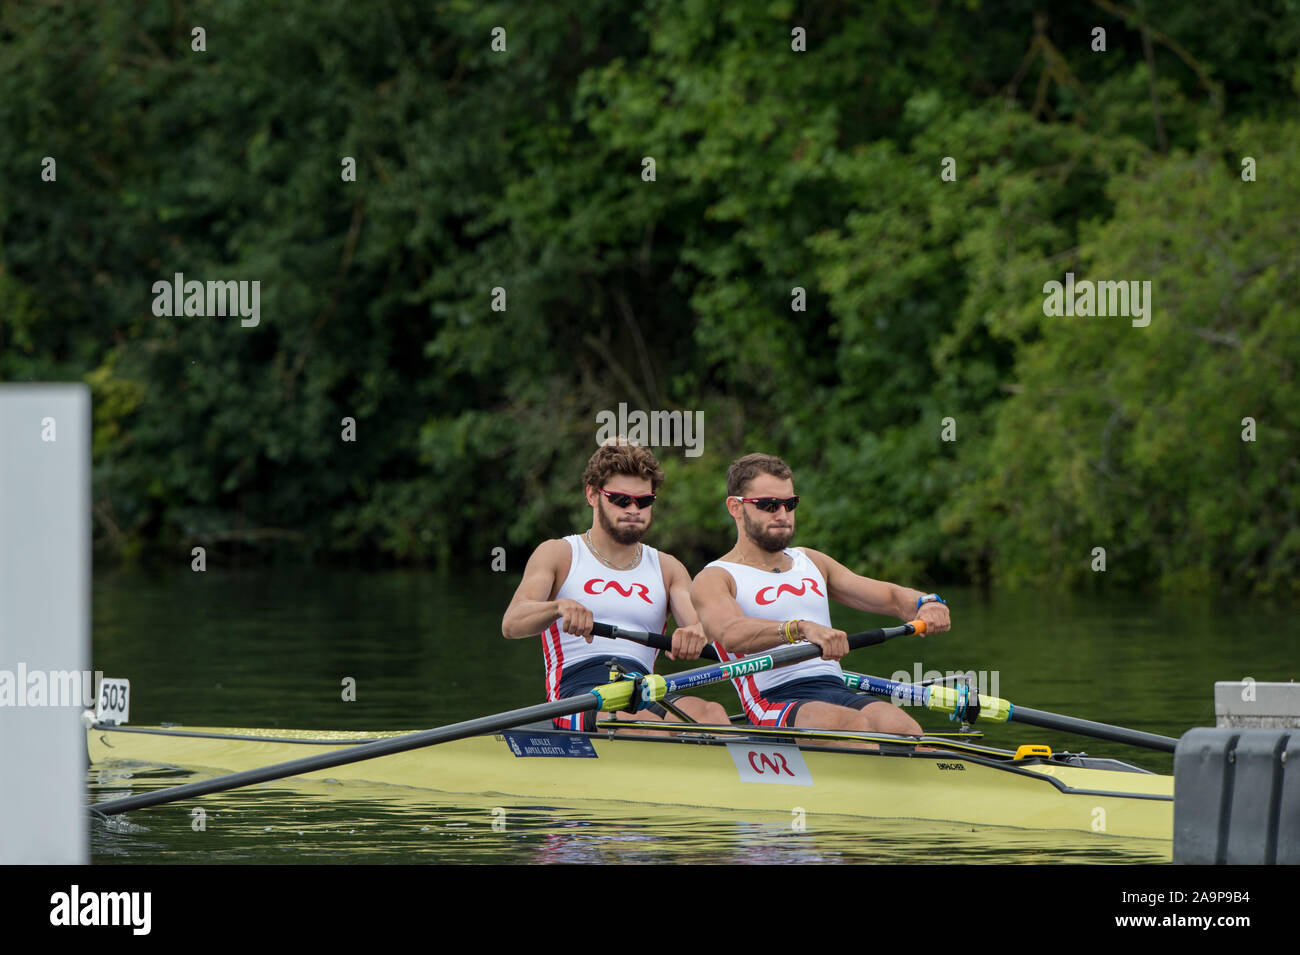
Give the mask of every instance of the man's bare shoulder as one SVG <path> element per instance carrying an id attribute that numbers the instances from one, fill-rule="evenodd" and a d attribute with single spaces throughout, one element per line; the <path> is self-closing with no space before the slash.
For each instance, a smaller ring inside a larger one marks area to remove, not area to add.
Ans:
<path id="1" fill-rule="evenodd" d="M 825 575 L 830 568 L 839 563 L 824 553 L 815 549 L 804 546 L 797 548 L 801 552 L 816 565 L 821 572 Z"/>
<path id="2" fill-rule="evenodd" d="M 661 568 L 670 575 L 683 575 L 688 582 L 692 577 L 682 561 L 670 553 L 659 549 L 658 554 Z"/>
<path id="3" fill-rule="evenodd" d="M 734 579 L 730 573 L 723 568 L 715 565 L 708 565 L 695 576 L 695 582 L 697 586 L 702 584 L 708 587 L 725 587 L 734 593 Z"/>
<path id="4" fill-rule="evenodd" d="M 553 538 L 542 542 L 534 550 L 528 560 L 529 567 L 533 569 L 558 568 L 570 562 L 572 556 L 569 542 L 562 538 Z"/>
<path id="5" fill-rule="evenodd" d="M 829 557 L 825 553 L 810 547 L 802 545 L 794 549 L 800 551 L 811 558 L 825 558 Z"/>

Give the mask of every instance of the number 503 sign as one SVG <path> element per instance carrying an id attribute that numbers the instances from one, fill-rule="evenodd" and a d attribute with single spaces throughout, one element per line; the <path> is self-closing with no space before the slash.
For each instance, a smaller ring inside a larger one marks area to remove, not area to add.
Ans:
<path id="1" fill-rule="evenodd" d="M 105 678 L 101 682 L 96 705 L 95 717 L 97 722 L 105 723 L 124 724 L 129 720 L 129 679 Z"/>

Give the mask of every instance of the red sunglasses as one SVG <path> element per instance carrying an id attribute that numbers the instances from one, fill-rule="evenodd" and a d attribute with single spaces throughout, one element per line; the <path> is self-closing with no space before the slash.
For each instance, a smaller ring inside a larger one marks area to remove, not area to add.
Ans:
<path id="1" fill-rule="evenodd" d="M 654 504 L 657 495 L 653 493 L 644 495 L 635 496 L 617 492 L 610 492 L 603 488 L 596 488 L 603 495 L 616 507 L 625 508 L 635 503 L 638 509 L 648 508 Z"/>
<path id="2" fill-rule="evenodd" d="M 777 512 L 782 505 L 787 511 L 793 512 L 799 503 L 800 497 L 796 495 L 788 498 L 764 497 L 760 498 L 732 497 L 745 503 L 751 503 L 763 511 L 771 513 Z"/>

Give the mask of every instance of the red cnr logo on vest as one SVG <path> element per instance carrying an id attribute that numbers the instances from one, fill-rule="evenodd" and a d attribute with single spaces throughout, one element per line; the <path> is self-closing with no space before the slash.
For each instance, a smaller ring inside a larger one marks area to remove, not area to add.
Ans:
<path id="1" fill-rule="evenodd" d="M 784 755 L 780 753 L 769 754 L 751 750 L 748 755 L 748 760 L 755 773 L 760 775 L 770 771 L 779 775 L 782 771 L 793 778 L 796 774 L 789 768 Z"/>
<path id="2" fill-rule="evenodd" d="M 760 589 L 755 596 L 755 601 L 760 605 L 768 605 L 774 603 L 782 594 L 787 593 L 798 596 L 803 596 L 806 590 L 805 583 L 818 596 L 825 596 L 820 590 L 816 581 L 805 576 L 797 587 L 786 584 L 782 584 L 775 588 L 770 586 Z M 763 596 L 774 589 L 777 595 L 769 599 Z"/>
<path id="3" fill-rule="evenodd" d="M 633 583 L 626 589 L 618 582 L 612 580 L 608 581 L 598 578 L 593 578 L 586 582 L 583 589 L 587 594 L 599 595 L 613 589 L 623 597 L 630 597 L 635 594 L 648 603 L 653 604 L 653 600 L 649 597 L 647 585 L 640 583 Z"/>

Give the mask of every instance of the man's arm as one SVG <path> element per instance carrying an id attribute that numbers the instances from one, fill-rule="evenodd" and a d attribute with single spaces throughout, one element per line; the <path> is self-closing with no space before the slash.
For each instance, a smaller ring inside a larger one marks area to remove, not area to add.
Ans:
<path id="1" fill-rule="evenodd" d="M 564 540 L 554 539 L 545 542 L 536 549 L 527 562 L 522 579 L 503 617 L 501 634 L 510 640 L 540 634 L 556 620 L 563 620 L 562 628 L 565 632 L 584 637 L 590 643 L 593 618 L 592 612 L 575 601 L 567 599 L 554 600 L 550 599 L 555 589 L 559 568 L 569 560 L 569 546 Z"/>
<path id="2" fill-rule="evenodd" d="M 782 621 L 746 617 L 735 599 L 734 582 L 730 575 L 719 568 L 707 568 L 696 577 L 692 590 L 692 600 L 707 636 L 721 644 L 729 653 L 754 653 L 786 643 L 782 630 Z M 821 647 L 823 659 L 834 660 L 842 658 L 848 651 L 846 633 L 805 620 L 798 624 L 798 636 Z"/>
<path id="3" fill-rule="evenodd" d="M 804 547 L 804 552 L 816 565 L 826 580 L 830 599 L 855 609 L 909 621 L 919 618 L 926 621 L 926 633 L 941 633 L 951 628 L 947 605 L 936 603 L 923 604 L 919 613 L 916 602 L 925 592 L 869 578 L 856 574 L 826 554 Z"/>
<path id="4" fill-rule="evenodd" d="M 677 626 L 672 635 L 673 647 L 668 655 L 670 659 L 697 659 L 708 641 L 701 626 L 691 598 L 691 577 L 683 564 L 671 555 L 660 552 L 660 561 L 668 597 L 670 611 Z"/>
<path id="5" fill-rule="evenodd" d="M 689 573 L 681 561 L 671 555 L 660 552 L 660 559 L 667 591 L 670 611 L 678 627 L 691 626 L 699 623 L 699 618 L 693 604 L 691 594 L 692 580 Z"/>

